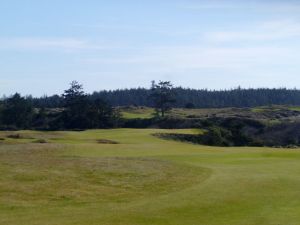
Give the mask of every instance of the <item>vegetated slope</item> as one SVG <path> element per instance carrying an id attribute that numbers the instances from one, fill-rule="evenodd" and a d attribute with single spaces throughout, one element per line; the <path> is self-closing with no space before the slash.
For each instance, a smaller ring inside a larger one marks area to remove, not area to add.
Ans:
<path id="1" fill-rule="evenodd" d="M 293 148 L 300 145 L 300 135 L 299 131 L 300 123 L 300 113 L 295 107 L 283 106 L 269 106 L 271 107 L 247 108 L 234 108 L 212 109 L 172 109 L 165 118 L 159 118 L 152 116 L 152 118 L 147 118 L 153 109 L 145 107 L 123 107 L 119 108 L 125 121 L 122 126 L 126 127 L 145 128 L 149 127 L 170 128 L 196 128 L 205 130 L 207 131 L 199 135 L 173 134 L 156 134 L 162 138 L 183 141 L 206 145 L 217 146 L 260 146 L 283 147 L 288 147 Z"/>
<path id="2" fill-rule="evenodd" d="M 297 107 L 280 105 L 275 105 L 273 106 L 269 106 L 249 108 L 209 108 L 197 109 L 177 108 L 173 108 L 167 113 L 167 117 L 175 118 L 188 119 L 195 119 L 220 118 L 226 118 L 231 117 L 252 119 L 265 121 L 267 122 L 290 121 L 300 120 L 300 111 Z M 118 109 L 122 115 L 126 119 L 145 119 L 150 118 L 155 116 L 155 111 L 153 108 L 145 107 L 129 106 L 131 107 L 118 107 Z"/>
<path id="3" fill-rule="evenodd" d="M 155 134 L 156 137 L 198 144 L 214 146 L 258 146 L 280 147 L 297 148 L 300 144 L 300 122 L 283 122 L 269 125 L 257 120 L 237 118 L 232 118 L 215 118 L 206 120 L 201 122 L 205 129 L 204 133 L 198 134 L 177 134 L 169 133 Z"/>
<path id="4" fill-rule="evenodd" d="M 197 130 L 116 129 L 118 130 L 96 130 L 81 132 L 0 132 L 0 224 L 28 225 L 43 224 L 54 224 L 69 225 L 74 224 L 147 225 L 184 224 L 229 225 L 252 224 L 268 225 L 275 224 L 299 224 L 300 218 L 300 182 L 298 178 L 300 167 L 300 152 L 296 150 L 261 148 L 225 148 L 201 146 L 159 139 L 151 135 L 155 133 L 178 133 L 195 134 Z M 98 139 L 114 141 L 119 144 L 99 144 Z M 32 143 L 41 139 L 46 143 Z"/>

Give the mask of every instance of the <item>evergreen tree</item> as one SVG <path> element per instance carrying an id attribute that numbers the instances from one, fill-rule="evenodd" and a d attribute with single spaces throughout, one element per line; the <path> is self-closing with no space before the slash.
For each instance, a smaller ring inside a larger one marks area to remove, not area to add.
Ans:
<path id="1" fill-rule="evenodd" d="M 171 109 L 171 103 L 174 103 L 175 101 L 172 90 L 173 88 L 173 86 L 170 81 L 161 81 L 157 84 L 154 82 L 152 82 L 151 95 L 149 96 L 153 99 L 154 107 L 156 110 L 157 114 L 162 116 L 163 118 L 165 115 L 165 113 Z"/>
<path id="2" fill-rule="evenodd" d="M 88 99 L 85 93 L 84 93 L 82 85 L 80 84 L 76 81 L 72 81 L 70 85 L 70 88 L 64 91 L 63 97 L 64 101 L 64 110 L 62 115 L 65 127 L 69 129 L 83 129 L 88 128 L 88 119 L 87 115 L 89 107 L 89 104 Z"/>
<path id="3" fill-rule="evenodd" d="M 68 129 L 77 129 L 100 128 L 106 128 L 113 127 L 118 118 L 118 116 L 115 112 L 113 108 L 105 101 L 99 98 L 93 99 L 89 98 L 84 92 L 82 86 L 77 81 L 73 81 L 70 88 L 64 92 L 63 96 L 65 104 L 65 107 L 62 116 L 64 123 L 64 127 Z"/>

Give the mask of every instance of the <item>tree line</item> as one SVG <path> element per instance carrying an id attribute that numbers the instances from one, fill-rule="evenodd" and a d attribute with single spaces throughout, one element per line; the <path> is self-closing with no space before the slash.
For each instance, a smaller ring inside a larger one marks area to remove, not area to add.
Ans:
<path id="1" fill-rule="evenodd" d="M 171 92 L 176 100 L 170 103 L 170 107 L 181 108 L 213 108 L 236 107 L 252 107 L 270 105 L 300 105 L 300 90 L 294 89 L 288 89 L 284 88 L 276 89 L 261 88 L 257 89 L 246 89 L 238 88 L 230 90 L 200 90 L 178 87 L 172 87 Z M 154 107 L 153 99 L 151 99 L 152 91 L 152 88 L 137 88 L 95 92 L 86 96 L 91 100 L 98 99 L 102 99 L 110 103 L 113 107 L 124 106 L 141 106 Z M 63 96 L 55 95 L 53 96 L 46 96 L 39 98 L 30 98 L 34 107 L 59 108 L 64 106 Z"/>
<path id="2" fill-rule="evenodd" d="M 18 93 L 8 98 L 4 98 L 0 103 L 0 129 L 4 130 L 13 129 L 33 129 L 50 130 L 73 129 L 84 129 L 111 128 L 119 126 L 120 116 L 118 109 L 112 106 L 109 102 L 98 96 L 94 96 L 92 97 L 84 92 L 82 85 L 75 81 L 70 83 L 70 88 L 64 91 L 63 95 L 53 97 L 56 102 L 45 101 L 51 105 L 43 104 L 38 104 L 30 97 L 23 97 Z M 164 82 L 162 81 L 157 84 L 153 81 L 151 89 L 151 94 L 148 96 L 151 100 L 156 110 L 156 117 L 164 117 L 166 112 L 171 109 L 171 103 L 176 102 L 172 92 L 173 86 L 169 81 Z"/>
<path id="3" fill-rule="evenodd" d="M 217 91 L 186 89 L 179 87 L 174 87 L 170 81 L 152 82 L 151 88 L 147 89 L 143 88 L 96 92 L 89 94 L 85 93 L 81 84 L 73 80 L 68 89 L 63 94 L 40 98 L 24 97 L 17 93 L 0 101 L 0 129 L 39 129 L 48 130 L 105 128 L 122 127 L 121 122 L 126 127 L 133 123 L 140 123 L 140 121 L 122 121 L 117 106 L 129 106 L 129 105 L 154 107 L 156 111 L 156 119 L 164 118 L 167 111 L 174 107 L 197 108 L 240 107 L 249 107 L 274 104 L 296 105 L 300 105 L 300 91 L 295 89 L 294 90 L 284 89 L 243 89 L 239 88 L 231 90 Z M 142 121 L 146 123 L 157 123 L 157 120 L 153 121 Z"/>

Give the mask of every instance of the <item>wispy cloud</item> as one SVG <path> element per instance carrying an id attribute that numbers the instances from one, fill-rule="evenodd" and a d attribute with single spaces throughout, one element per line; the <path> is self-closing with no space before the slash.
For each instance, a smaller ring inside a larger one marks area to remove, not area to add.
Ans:
<path id="1" fill-rule="evenodd" d="M 199 2 L 186 2 L 180 3 L 177 5 L 181 8 L 191 10 L 199 10 L 216 9 L 236 9 L 242 7 L 238 4 L 234 4 L 233 2 L 226 2 L 228 3 L 223 2 L 209 1 L 211 2 L 205 1 Z"/>
<path id="2" fill-rule="evenodd" d="M 205 1 L 192 2 L 187 1 L 179 3 L 178 6 L 183 9 L 192 10 L 252 10 L 257 11 L 280 12 L 299 12 L 300 10 L 300 5 L 299 1 L 288 0 L 283 2 L 284 1 L 271 1 L 273 0 L 267 1 L 247 1 L 235 0 L 223 1 L 225 0 L 219 1 L 207 1 L 203 0 Z"/>
<path id="3" fill-rule="evenodd" d="M 72 26 L 79 28 L 81 28 L 99 31 L 108 32 L 114 31 L 115 32 L 123 33 L 127 32 L 144 35 L 145 33 L 162 35 L 164 36 L 175 37 L 179 37 L 191 35 L 196 35 L 200 32 L 192 28 L 185 27 L 185 29 L 175 29 L 178 27 L 171 27 L 165 24 L 154 24 L 156 25 L 150 24 L 146 24 L 130 25 L 118 23 L 119 24 L 113 24 L 107 25 L 99 23 L 100 24 L 73 24 Z"/>
<path id="4" fill-rule="evenodd" d="M 149 69 L 156 68 L 162 71 L 181 71 L 203 69 L 243 70 L 256 67 L 285 64 L 287 59 L 291 65 L 297 61 L 299 54 L 288 48 L 264 47 L 259 47 L 253 48 L 247 47 L 243 48 L 233 47 L 219 47 L 221 48 L 213 47 L 183 46 L 181 47 L 162 47 L 149 49 L 134 56 L 129 56 L 122 58 L 90 58 L 85 60 L 85 63 L 91 64 L 104 65 L 111 64 L 121 66 L 131 66 L 138 68 Z"/>
<path id="5" fill-rule="evenodd" d="M 73 49 L 79 49 L 84 48 L 88 45 L 87 44 L 86 42 L 81 40 L 70 38 L 1 38 L 0 41 L 0 47 L 3 48 L 9 48 L 30 49 L 45 49 L 54 48 Z"/>
<path id="6" fill-rule="evenodd" d="M 90 42 L 85 40 L 73 38 L 38 38 L 26 37 L 24 38 L 0 38 L 0 48 L 3 49 L 29 50 L 63 50 L 70 51 L 74 50 L 95 49 L 101 49 L 110 48 L 106 45 L 101 45 Z"/>
<path id="7" fill-rule="evenodd" d="M 300 37 L 300 23 L 295 21 L 285 20 L 280 21 L 274 21 L 266 22 L 250 27 L 246 30 L 229 31 L 225 31 L 211 32 L 205 34 L 205 38 L 208 40 L 225 42 L 230 41 L 265 41 L 285 39 L 289 38 Z"/>

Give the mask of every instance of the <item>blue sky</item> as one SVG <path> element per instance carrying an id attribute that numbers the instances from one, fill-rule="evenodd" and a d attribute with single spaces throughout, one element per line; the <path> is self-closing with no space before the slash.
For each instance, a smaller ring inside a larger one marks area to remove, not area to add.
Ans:
<path id="1" fill-rule="evenodd" d="M 91 92 L 95 90 L 137 87 L 150 87 L 150 80 L 170 80 L 177 86 L 196 88 L 221 89 L 240 86 L 245 87 L 279 87 L 300 88 L 300 1 L 288 0 L 284 1 L 268 0 L 253 1 L 239 0 L 234 1 L 168 0 L 84 0 L 53 0 L 49 1 L 31 0 L 2 0 L 0 6 L 0 95 L 17 92 L 39 96 L 45 94 L 49 95 L 62 92 L 72 80 L 77 80 L 84 85 L 86 91 Z"/>

